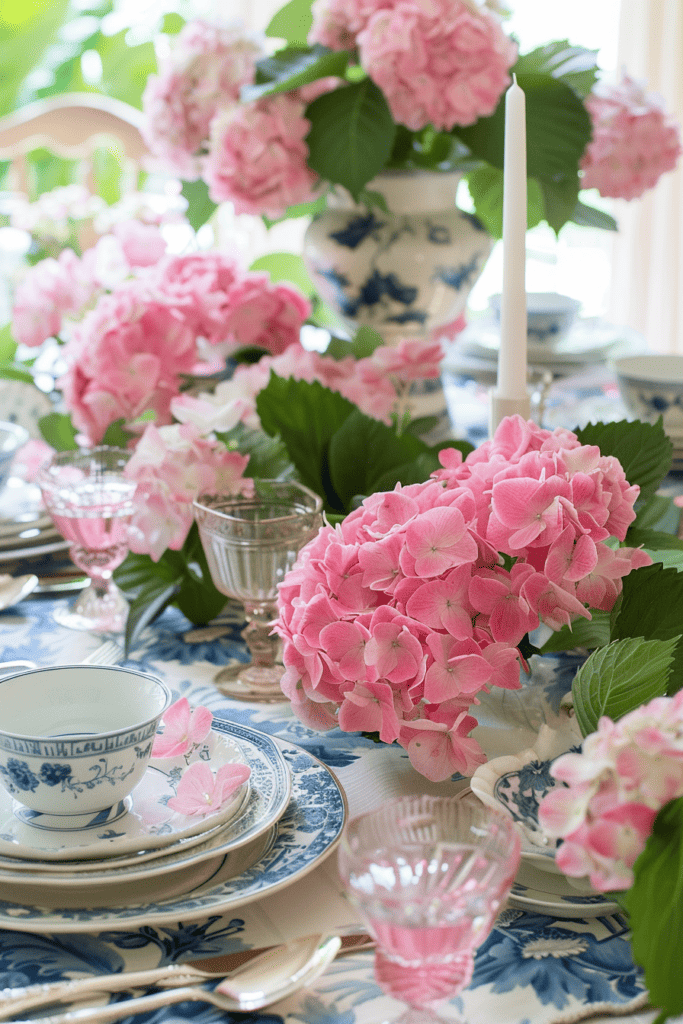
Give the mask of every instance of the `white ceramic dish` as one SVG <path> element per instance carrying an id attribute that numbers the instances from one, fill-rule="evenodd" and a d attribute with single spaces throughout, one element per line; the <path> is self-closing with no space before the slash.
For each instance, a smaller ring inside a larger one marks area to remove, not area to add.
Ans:
<path id="1" fill-rule="evenodd" d="M 4 487 L 10 475 L 11 464 L 17 452 L 29 439 L 29 433 L 23 426 L 7 421 L 0 421 L 0 490 Z"/>
<path id="2" fill-rule="evenodd" d="M 526 293 L 527 317 L 527 336 L 529 344 L 536 344 L 552 347 L 565 337 L 573 325 L 581 307 L 581 302 L 569 296 L 552 292 Z M 489 304 L 498 323 L 500 319 L 502 296 L 499 294 L 491 296 Z"/>
<path id="3" fill-rule="evenodd" d="M 665 432 L 679 443 L 683 438 L 683 356 L 648 353 L 641 355 L 625 356 L 614 360 L 614 367 L 622 400 L 632 416 L 647 422 L 655 422 L 662 416 Z"/>
<path id="4" fill-rule="evenodd" d="M 227 820 L 214 817 L 198 821 L 178 816 L 175 835 L 168 830 L 158 833 L 142 832 L 144 826 L 140 817 L 130 813 L 117 823 L 118 835 L 106 835 L 98 842 L 99 858 L 94 858 L 95 844 L 46 850 L 46 838 L 51 833 L 37 833 L 27 825 L 20 832 L 32 845 L 22 847 L 32 857 L 27 857 L 21 876 L 36 875 L 26 880 L 39 882 L 42 875 L 46 885 L 62 884 L 55 879 L 62 877 L 67 885 L 79 881 L 85 871 L 94 879 L 93 883 L 109 881 L 116 876 L 130 878 L 139 871 L 139 877 L 150 877 L 163 867 L 159 858 L 175 856 L 175 865 L 184 863 L 183 858 L 189 855 L 196 860 L 198 854 L 188 848 L 210 840 L 216 842 L 220 852 L 224 853 L 250 842 L 271 827 L 285 811 L 290 795 L 290 772 L 277 744 L 270 737 L 248 728 L 214 720 L 215 756 L 206 763 L 219 767 L 226 755 L 231 757 L 237 744 L 241 756 L 252 769 L 248 799 L 243 806 L 237 808 L 226 830 Z M 6 845 L 2 852 L 13 851 L 12 859 L 3 863 L 0 856 L 0 870 L 6 882 L 20 874 L 14 865 L 17 855 L 18 843 Z M 154 817 L 153 828 L 157 827 L 158 813 L 164 813 L 163 804 L 151 807 Z M 161 766 L 160 777 L 169 769 L 169 759 L 153 763 Z M 122 859 L 108 856 L 126 852 L 131 856 Z M 19 833 L 19 823 L 12 817 L 13 828 Z M 168 782 L 167 796 L 172 792 L 172 785 Z M 123 830 L 124 824 L 130 828 L 131 835 Z M 56 844 L 61 837 L 51 835 Z M 203 853 L 211 855 L 214 846 Z M 77 864 L 73 858 L 83 858 Z"/>
<path id="5" fill-rule="evenodd" d="M 61 538 L 60 540 L 47 543 L 42 543 L 33 547 L 11 548 L 6 550 L 0 551 L 0 563 L 8 563 L 31 559 L 37 559 L 44 556 L 69 550 L 69 543 Z"/>
<path id="6" fill-rule="evenodd" d="M 578 321 L 565 337 L 552 346 L 535 344 L 529 341 L 527 345 L 527 356 L 530 365 L 545 366 L 580 364 L 605 360 L 616 343 L 624 338 L 624 331 L 598 320 L 587 319 Z M 489 359 L 497 359 L 500 342 L 500 327 L 494 320 L 487 318 L 473 322 L 459 337 L 457 343 L 460 349 L 471 356 Z"/>
<path id="7" fill-rule="evenodd" d="M 168 887 L 161 886 L 151 899 L 146 883 L 133 886 L 129 880 L 121 888 L 121 903 L 96 907 L 87 905 L 98 900 L 98 893 L 83 887 L 76 906 L 45 906 L 46 899 L 34 904 L 20 894 L 16 883 L 0 886 L 0 927 L 39 934 L 56 933 L 100 932 L 106 929 L 130 929 L 144 926 L 185 923 L 225 913 L 290 885 L 317 867 L 337 847 L 347 815 L 345 796 L 333 773 L 312 755 L 292 743 L 280 748 L 292 777 L 292 799 L 285 813 L 278 822 L 272 844 L 263 836 L 264 850 L 253 863 L 236 874 L 232 849 L 224 860 L 220 847 L 197 854 L 190 850 L 177 868 L 189 868 L 185 875 L 168 874 Z M 194 864 L 205 860 L 211 863 L 201 870 L 199 885 L 193 878 Z M 246 841 L 239 853 L 247 864 L 254 856 Z M 244 727 L 230 727 L 230 723 L 218 722 L 216 728 L 239 731 Z M 215 855 L 221 854 L 221 866 L 214 871 Z M 203 880 L 205 871 L 213 872 L 208 880 Z M 175 892 L 180 883 L 182 893 Z"/>
<path id="8" fill-rule="evenodd" d="M 568 880 L 564 875 L 551 873 L 540 869 L 536 865 L 523 860 L 518 872 L 509 897 L 510 905 L 532 912 L 545 914 L 559 918 L 576 918 L 583 919 L 606 915 L 617 912 L 619 908 L 617 904 L 607 898 L 604 894 L 596 893 L 588 887 L 578 885 L 582 880 Z"/>
<path id="9" fill-rule="evenodd" d="M 112 823 L 125 812 L 124 799 L 140 782 L 149 764 L 154 737 L 161 719 L 173 698 L 167 685 L 155 676 L 122 666 L 78 664 L 26 670 L 0 680 L 0 782 L 12 798 L 42 817 L 32 822 L 36 827 L 72 829 Z"/>
<path id="10" fill-rule="evenodd" d="M 470 782 L 471 789 L 483 803 L 495 809 L 503 810 L 513 818 L 522 843 L 522 859 L 531 862 L 538 868 L 560 874 L 554 860 L 557 841 L 545 834 L 538 821 L 538 809 L 542 798 L 559 784 L 550 773 L 553 761 L 568 750 L 580 750 L 582 737 L 575 718 L 564 715 L 558 719 L 559 725 L 553 728 L 545 724 L 541 726 L 537 738 L 532 747 L 513 754 L 495 758 L 477 768 Z"/>
<path id="11" fill-rule="evenodd" d="M 32 574 L 15 577 L 10 576 L 6 574 L 0 574 L 0 610 L 4 610 L 13 606 L 18 603 L 33 592 L 39 584 L 39 578 Z"/>

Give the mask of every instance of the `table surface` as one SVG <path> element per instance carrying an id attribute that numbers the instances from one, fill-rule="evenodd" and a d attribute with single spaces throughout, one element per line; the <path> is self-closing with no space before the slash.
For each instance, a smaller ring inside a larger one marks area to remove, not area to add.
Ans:
<path id="1" fill-rule="evenodd" d="M 619 914 L 585 920 L 560 919 L 511 907 L 504 910 L 477 954 L 473 979 L 467 990 L 440 1013 L 446 1018 L 462 1014 L 472 1024 L 568 1024 L 603 1012 L 601 1020 L 648 1024 L 656 1015 L 644 1009 L 647 999 L 641 975 L 631 960 L 626 920 Z M 226 913 L 158 924 L 153 917 L 139 928 L 46 935 L 0 929 L 0 987 L 152 967 L 254 948 L 319 931 L 360 927 L 359 919 L 340 891 L 334 852 L 313 871 L 279 891 Z M 402 748 L 376 744 L 356 734 L 312 732 L 295 718 L 287 704 L 248 704 L 223 697 L 212 681 L 220 667 L 245 658 L 239 609 L 232 609 L 215 626 L 195 630 L 177 609 L 168 609 L 147 631 L 130 656 L 130 663 L 164 678 L 175 695 L 209 706 L 216 717 L 263 731 L 290 747 L 295 743 L 331 768 L 343 787 L 351 816 L 404 792 L 455 792 L 467 785 L 464 780 L 432 785 L 412 769 Z M 398 1018 L 403 1007 L 381 993 L 373 978 L 371 951 L 340 956 L 313 985 L 285 1001 L 245 1017 L 252 1024 L 282 1020 L 290 1024 L 368 1024 Z M 72 597 L 33 597 L 0 614 L 0 661 L 29 658 L 41 665 L 77 663 L 99 645 L 103 638 L 66 629 L 53 622 L 54 607 Z M 481 706 L 477 734 L 489 757 L 522 749 L 532 744 L 540 723 L 529 710 L 543 702 L 557 705 L 571 684 L 571 674 L 559 659 L 532 659 L 533 672 L 521 696 L 507 693 L 505 708 Z M 546 404 L 544 426 L 572 426 L 595 418 L 614 419 L 623 415 L 613 375 L 602 365 L 555 384 Z M 477 441 L 485 437 L 488 412 L 485 388 L 471 381 L 447 379 L 445 389 L 456 434 Z M 226 1019 L 224 1014 L 204 1004 L 183 1003 L 145 1018 L 163 1024 L 189 1019 L 207 1024 Z M 674 492 L 681 491 L 681 479 L 673 479 Z"/>
<path id="2" fill-rule="evenodd" d="M 556 1024 L 583 1019 L 601 1009 L 628 1021 L 650 1021 L 652 1013 L 630 1014 L 647 1002 L 641 975 L 631 960 L 624 918 L 617 914 L 590 920 L 557 920 L 545 915 L 507 908 L 477 954 L 474 977 L 467 991 L 442 1012 L 462 1012 L 471 1024 Z M 340 892 L 334 854 L 309 874 L 273 895 L 204 920 L 183 920 L 89 933 L 42 935 L 0 929 L 0 987 L 157 966 L 252 948 L 329 928 L 352 927 L 359 920 Z M 131 663 L 163 677 L 175 694 L 209 706 L 216 717 L 254 727 L 290 745 L 295 743 L 328 764 L 345 789 L 351 815 L 402 792 L 454 792 L 465 782 L 429 784 L 413 770 L 403 749 L 376 744 L 356 734 L 313 732 L 296 720 L 287 703 L 251 705 L 222 697 L 212 679 L 221 666 L 244 659 L 238 611 L 210 630 L 195 630 L 176 609 L 168 609 L 148 630 L 131 656 Z M 280 1019 L 293 1024 L 366 1024 L 399 1016 L 400 1004 L 382 995 L 373 978 L 371 951 L 340 957 L 311 988 L 248 1018 L 253 1024 Z M 58 627 L 51 617 L 56 605 L 67 598 L 30 598 L 0 614 L 1 659 L 29 658 L 41 665 L 76 663 L 97 647 L 103 638 Z M 486 708 L 481 713 L 479 730 L 491 753 L 528 746 L 537 724 L 508 704 L 512 716 L 506 729 L 487 728 Z M 541 686 L 545 700 L 558 700 L 569 687 L 567 674 L 556 659 L 536 659 L 535 673 L 525 692 Z M 225 1019 L 223 1013 L 203 1004 L 187 1003 L 154 1013 L 153 1021 L 202 1020 L 202 1024 Z"/>

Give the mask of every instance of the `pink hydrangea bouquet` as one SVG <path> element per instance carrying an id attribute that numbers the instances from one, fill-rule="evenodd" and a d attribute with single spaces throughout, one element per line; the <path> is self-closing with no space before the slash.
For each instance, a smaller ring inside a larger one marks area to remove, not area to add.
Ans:
<path id="1" fill-rule="evenodd" d="M 279 588 L 279 615 L 275 629 L 283 639 L 285 672 L 281 685 L 296 714 L 312 728 L 377 732 L 381 740 L 402 744 L 416 770 L 435 782 L 459 772 L 470 775 L 486 756 L 470 734 L 477 720 L 469 713 L 478 693 L 491 687 L 518 688 L 525 635 L 543 623 L 555 630 L 570 627 L 574 619 L 591 619 L 590 608 L 608 611 L 614 607 L 628 573 L 653 561 L 642 549 L 619 545 L 636 516 L 634 505 L 641 489 L 629 483 L 619 461 L 565 429 L 545 430 L 516 416 L 502 421 L 493 438 L 464 458 L 455 448 L 439 452 L 441 467 L 424 482 L 373 493 L 335 527 L 327 526 L 307 545 Z"/>
<path id="2" fill-rule="evenodd" d="M 683 882 L 683 689 L 639 703 L 647 691 L 663 694 L 681 686 L 675 670 L 671 673 L 678 636 L 670 642 L 658 640 L 616 641 L 605 650 L 591 656 L 574 683 L 575 702 L 592 698 L 593 714 L 582 726 L 585 738 L 580 752 L 567 753 L 555 760 L 550 771 L 558 783 L 539 804 L 539 821 L 545 832 L 559 840 L 555 860 L 558 867 L 570 877 L 588 877 L 594 889 L 611 893 L 629 914 L 634 958 L 644 969 L 651 1004 L 661 1010 L 657 1022 L 683 1011 L 683 999 L 679 979 L 679 960 L 683 931 L 683 908 L 679 896 Z M 591 679 L 591 662 L 601 656 L 602 693 L 597 701 L 597 679 Z M 627 688 L 615 686 L 614 665 L 628 678 Z"/>
<path id="3" fill-rule="evenodd" d="M 636 198 L 674 166 L 680 154 L 679 131 L 662 110 L 660 101 L 627 77 L 611 90 L 599 83 L 595 52 L 557 40 L 524 55 L 506 28 L 497 4 L 466 0 L 337 0 L 293 0 L 277 13 L 265 33 L 286 43 L 281 50 L 235 26 L 216 25 L 200 19 L 187 23 L 169 45 L 156 74 L 149 77 L 143 98 L 146 144 L 165 167 L 186 180 L 204 179 L 212 202 L 232 201 L 236 211 L 277 218 L 316 207 L 330 186 L 344 186 L 359 202 L 374 203 L 372 179 L 384 169 L 459 169 L 465 174 L 477 215 L 493 235 L 500 237 L 503 152 L 504 96 L 514 73 L 527 95 L 528 175 L 536 184 L 529 222 L 547 220 L 556 231 L 570 218 L 604 227 L 615 225 L 611 219 L 579 201 L 580 191 L 595 187 L 603 195 Z"/>

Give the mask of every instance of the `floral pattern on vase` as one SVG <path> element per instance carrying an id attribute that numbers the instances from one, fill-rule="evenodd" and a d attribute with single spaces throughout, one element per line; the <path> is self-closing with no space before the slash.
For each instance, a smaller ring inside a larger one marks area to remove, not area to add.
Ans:
<path id="1" fill-rule="evenodd" d="M 467 297 L 483 269 L 494 243 L 477 218 L 456 208 L 455 197 L 460 174 L 451 172 L 398 171 L 383 173 L 370 183 L 369 190 L 383 194 L 390 212 L 357 206 L 348 194 L 335 193 L 328 201 L 328 209 L 316 217 L 307 229 L 304 244 L 304 260 L 321 296 L 353 330 L 361 324 L 375 328 L 388 345 L 405 337 L 425 337 L 436 328 L 451 323 L 463 312 Z"/>

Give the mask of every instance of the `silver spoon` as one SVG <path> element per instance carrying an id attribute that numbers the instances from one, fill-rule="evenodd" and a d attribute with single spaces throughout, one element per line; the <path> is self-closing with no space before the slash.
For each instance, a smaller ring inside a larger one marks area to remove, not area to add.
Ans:
<path id="1" fill-rule="evenodd" d="M 190 966 L 174 965 L 134 974 L 124 974 L 103 978 L 90 978 L 55 985 L 33 986 L 17 997 L 10 997 L 0 1013 L 4 1017 L 55 1001 L 130 989 L 140 985 L 175 986 L 156 993 L 98 1007 L 86 1007 L 40 1018 L 41 1024 L 104 1024 L 132 1014 L 145 1012 L 183 1001 L 197 1001 L 209 1003 L 229 1012 L 256 1010 L 283 999 L 319 976 L 332 961 L 341 947 L 342 941 L 338 935 L 315 935 L 296 940 L 267 950 L 230 974 L 212 990 L 194 986 L 212 976 L 207 972 L 198 971 Z M 27 1021 L 14 1024 L 33 1024 Z"/>

